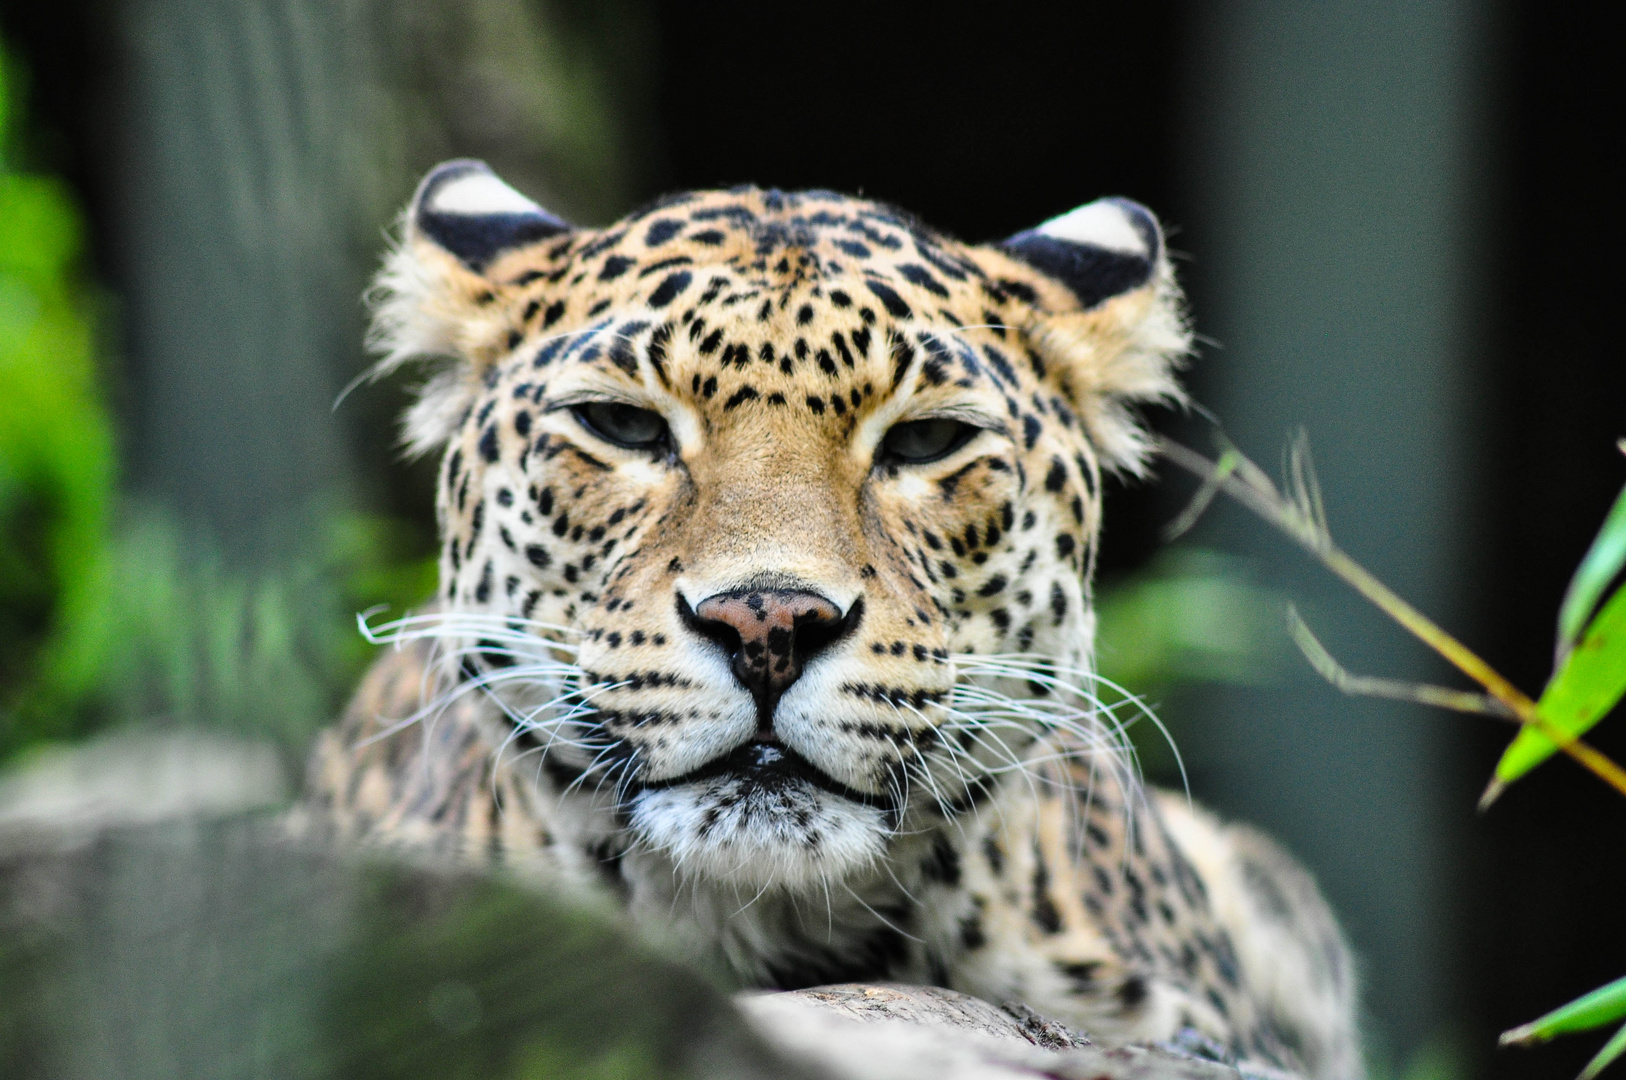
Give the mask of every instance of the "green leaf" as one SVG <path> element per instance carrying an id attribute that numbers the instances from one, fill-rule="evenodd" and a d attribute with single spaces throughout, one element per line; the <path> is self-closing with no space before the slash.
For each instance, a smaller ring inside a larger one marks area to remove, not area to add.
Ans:
<path id="1" fill-rule="evenodd" d="M 1626 1051 L 1626 1025 L 1623 1025 L 1588 1064 L 1577 1080 L 1592 1080 L 1605 1068 Z"/>
<path id="2" fill-rule="evenodd" d="M 1614 592 L 1550 681 L 1536 705 L 1541 715 L 1559 730 L 1578 738 L 1610 711 L 1626 691 L 1626 586 Z M 1520 731 L 1497 764 L 1495 776 L 1503 785 L 1515 781 L 1555 753 L 1556 745 L 1536 727 L 1527 725 Z"/>
<path id="3" fill-rule="evenodd" d="M 1585 1031 L 1626 1018 L 1626 976 L 1591 992 L 1529 1023 L 1503 1033 L 1499 1038 L 1500 1045 L 1519 1044 L 1546 1041 L 1560 1035 Z"/>
<path id="4" fill-rule="evenodd" d="M 1561 663 L 1581 635 L 1588 617 L 1593 611 L 1606 588 L 1626 564 L 1626 489 L 1623 489 L 1606 518 L 1596 538 L 1581 562 L 1567 590 L 1559 611 L 1558 654 Z"/>

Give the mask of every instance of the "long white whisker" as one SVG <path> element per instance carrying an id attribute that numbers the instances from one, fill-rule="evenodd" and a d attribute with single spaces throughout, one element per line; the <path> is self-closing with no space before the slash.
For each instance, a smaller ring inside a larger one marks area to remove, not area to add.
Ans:
<path id="1" fill-rule="evenodd" d="M 878 921 L 892 931 L 912 941 L 923 944 L 922 939 L 899 928 L 877 912 L 847 883 L 844 881 L 840 883 L 845 891 Z"/>

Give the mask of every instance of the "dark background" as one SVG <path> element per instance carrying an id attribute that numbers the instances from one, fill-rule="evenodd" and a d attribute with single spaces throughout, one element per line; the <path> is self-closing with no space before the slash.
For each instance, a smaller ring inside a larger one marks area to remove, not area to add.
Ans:
<path id="1" fill-rule="evenodd" d="M 176 17 L 180 3 L 1 3 L 0 30 L 32 71 L 37 161 L 72 182 L 90 216 L 94 269 L 113 297 L 122 336 L 114 378 L 134 490 L 171 496 L 224 533 L 244 532 L 321 481 L 430 527 L 424 474 L 389 464 L 387 423 L 400 389 L 370 390 L 331 423 L 325 402 L 360 369 L 358 292 L 388 213 L 410 194 L 410 175 L 444 156 L 486 155 L 524 189 L 527 171 L 566 186 L 554 204 L 601 221 L 662 190 L 742 182 L 849 190 L 896 203 L 969 240 L 1002 237 L 1103 193 L 1125 193 L 1155 208 L 1169 227 L 1204 343 L 1189 382 L 1267 469 L 1290 425 L 1305 422 L 1318 445 L 1335 536 L 1529 692 L 1550 672 L 1554 615 L 1568 577 L 1626 475 L 1626 368 L 1617 343 L 1622 240 L 1618 169 L 1605 166 L 1619 126 L 1620 39 L 1600 4 L 1375 4 L 1294 16 L 1292 4 L 895 5 L 874 3 L 557 4 L 536 8 L 611 75 L 599 100 L 618 117 L 614 183 L 571 197 L 572 158 L 512 151 L 513 134 L 467 121 L 484 110 L 450 93 L 423 107 L 444 120 L 404 147 L 373 200 L 324 211 L 316 165 L 344 175 L 347 159 L 303 150 L 291 173 L 316 190 L 310 210 L 364 223 L 318 231 L 346 254 L 327 263 L 296 246 L 270 268 L 226 259 L 226 297 L 271 295 L 292 277 L 340 295 L 282 382 L 255 383 L 258 421 L 234 424 L 229 404 L 211 424 L 249 465 L 200 474 L 176 447 L 177 415 L 216 395 L 241 401 L 243 384 L 214 384 L 208 349 L 173 383 L 165 359 L 210 324 L 211 311 L 158 315 L 167 289 L 209 290 L 189 276 L 190 255 L 211 243 L 209 194 L 166 203 L 161 104 L 139 26 Z M 1626 803 L 1564 760 L 1542 768 L 1482 817 L 1472 805 L 1507 736 L 1489 722 L 1344 701 L 1306 676 L 1283 689 L 1189 701 L 1195 794 L 1283 834 L 1326 883 L 1368 965 L 1377 1066 L 1414 1076 L 1573 1076 L 1600 1040 L 1580 1038 L 1535 1051 L 1492 1051 L 1495 1033 L 1626 972 Z M 1451 679 L 1256 523 L 1222 507 L 1199 537 L 1242 553 L 1265 581 L 1301 597 L 1349 666 L 1379 674 Z M 1110 581 L 1144 565 L 1190 486 L 1173 479 L 1110 491 L 1102 574 Z M 360 59 L 335 44 L 355 23 L 319 31 L 337 86 Z M 1617 715 L 1596 732 L 1600 749 L 1626 758 L 1626 734 Z M 1203 424 L 1165 414 L 1156 423 L 1206 448 Z M 433 87 L 460 54 L 413 68 Z M 203 141 L 180 168 L 210 170 L 216 150 Z M 273 322 L 313 301 L 270 299 Z"/>

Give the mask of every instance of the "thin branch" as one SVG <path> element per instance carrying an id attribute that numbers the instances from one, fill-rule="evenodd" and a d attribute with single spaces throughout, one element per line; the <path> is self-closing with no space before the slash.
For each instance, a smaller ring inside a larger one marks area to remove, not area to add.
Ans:
<path id="1" fill-rule="evenodd" d="M 1517 723 L 1517 717 L 1500 702 L 1490 696 L 1433 685 L 1352 674 L 1342 667 L 1305 624 L 1295 607 L 1290 604 L 1287 612 L 1290 632 L 1307 661 L 1327 682 L 1346 694 L 1415 702 L 1460 712 L 1484 715 Z"/>
<path id="2" fill-rule="evenodd" d="M 1232 448 L 1227 448 L 1221 455 L 1212 475 L 1203 479 L 1201 485 L 1183 512 L 1163 530 L 1163 539 L 1165 543 L 1173 541 L 1188 532 L 1197 522 L 1220 491 L 1223 481 L 1235 470 L 1242 460 L 1241 455 Z"/>
<path id="3" fill-rule="evenodd" d="M 1522 724 L 1533 726 L 1565 753 L 1626 796 L 1626 770 L 1596 749 L 1550 722 L 1538 712 L 1535 702 L 1473 652 L 1399 596 L 1335 545 L 1321 520 L 1313 488 L 1297 482 L 1294 502 L 1285 499 L 1264 473 L 1244 457 L 1230 475 L 1218 477 L 1218 487 L 1303 546 L 1328 569 L 1505 705 Z M 1218 464 L 1180 444 L 1161 438 L 1157 447 L 1171 461 L 1205 481 L 1219 474 Z M 1493 780 L 1479 803 L 1482 810 L 1498 796 L 1503 786 Z"/>

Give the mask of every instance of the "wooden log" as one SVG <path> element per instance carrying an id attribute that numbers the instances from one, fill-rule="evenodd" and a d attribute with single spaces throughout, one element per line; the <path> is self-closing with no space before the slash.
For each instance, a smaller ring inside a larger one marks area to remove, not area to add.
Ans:
<path id="1" fill-rule="evenodd" d="M 10 1078 L 442 1078 L 601 1080 L 626 1077 L 703 1077 L 709 1080 L 1001 1080 L 1038 1075 L 1086 1080 L 1240 1080 L 1236 1069 L 1163 1049 L 1105 1049 L 1017 1004 L 999 1006 L 944 989 L 894 985 L 849 985 L 729 997 L 633 937 L 622 910 L 560 886 L 551 889 L 456 865 L 324 847 L 292 834 L 276 811 L 252 810 L 276 796 L 276 755 L 216 740 L 176 737 L 120 740 L 41 757 L 22 773 L 0 777 L 0 1075 Z"/>
<path id="2" fill-rule="evenodd" d="M 890 984 L 845 984 L 789 992 L 742 995 L 738 1003 L 768 1041 L 790 1059 L 846 1080 L 1013 1080 L 1037 1076 L 1083 1080 L 1289 1080 L 1273 1070 L 1243 1070 L 1170 1047 L 1106 1047 L 1093 1044 L 1086 1036 L 1015 1002 L 998 1006 L 948 989 Z"/>

